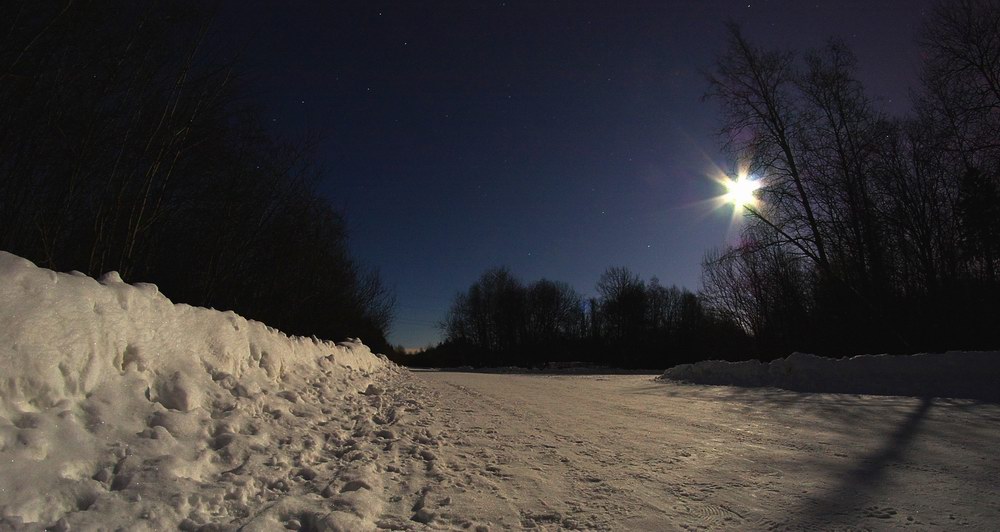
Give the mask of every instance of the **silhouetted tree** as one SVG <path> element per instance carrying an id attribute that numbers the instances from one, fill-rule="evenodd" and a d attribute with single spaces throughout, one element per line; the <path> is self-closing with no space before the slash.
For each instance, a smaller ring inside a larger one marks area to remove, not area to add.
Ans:
<path id="1" fill-rule="evenodd" d="M 526 296 L 526 322 L 525 335 L 529 342 L 543 346 L 553 347 L 564 341 L 581 338 L 585 332 L 583 308 L 581 298 L 569 285 L 563 282 L 541 279 L 528 286 Z"/>
<path id="2" fill-rule="evenodd" d="M 522 283 L 512 275 L 508 268 L 497 268 L 486 271 L 465 293 L 457 295 L 444 323 L 445 338 L 449 341 L 463 341 L 495 353 L 510 353 L 521 342 L 526 323 L 526 291 Z"/>
<path id="3" fill-rule="evenodd" d="M 645 285 L 636 274 L 623 267 L 613 267 L 606 269 L 597 282 L 596 288 L 601 297 L 600 308 L 602 313 L 603 335 L 609 342 L 622 341 L 631 342 L 637 340 L 647 326 L 647 297 Z"/>
<path id="4" fill-rule="evenodd" d="M 748 42 L 737 25 L 731 23 L 726 51 L 718 59 L 715 73 L 708 75 L 709 89 L 707 95 L 720 103 L 723 111 L 726 146 L 740 161 L 748 173 L 767 176 L 767 186 L 761 191 L 766 201 L 761 209 L 748 208 L 748 213 L 758 221 L 772 227 L 774 234 L 812 260 L 823 270 L 829 269 L 825 243 L 815 212 L 815 199 L 809 193 L 809 184 L 802 168 L 802 129 L 806 123 L 795 90 L 799 75 L 794 66 L 794 56 L 791 52 L 770 51 L 757 48 Z"/>

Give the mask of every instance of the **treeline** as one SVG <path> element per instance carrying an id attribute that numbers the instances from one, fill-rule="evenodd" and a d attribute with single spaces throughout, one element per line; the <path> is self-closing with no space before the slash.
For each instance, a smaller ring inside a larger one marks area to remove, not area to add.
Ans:
<path id="1" fill-rule="evenodd" d="M 710 97 L 721 105 L 725 118 L 723 133 L 732 157 L 763 184 L 757 205 L 748 208 L 741 244 L 710 252 L 704 260 L 704 298 L 713 311 L 741 325 L 753 336 L 758 354 L 779 355 L 795 350 L 832 354 L 995 348 L 1000 344 L 1000 119 L 1000 3 L 995 0 L 957 0 L 939 3 L 928 15 L 920 39 L 922 74 L 911 117 L 895 118 L 882 114 L 857 77 L 855 56 L 836 39 L 805 55 L 756 47 L 735 26 L 730 29 L 728 47 L 709 77 Z"/>
<path id="2" fill-rule="evenodd" d="M 201 1 L 37 1 L 4 2 L 0 8 L 0 248 L 56 270 L 78 270 L 94 275 L 117 269 L 126 280 L 155 282 L 173 300 L 235 311 L 288 332 L 334 339 L 358 335 L 375 348 L 383 350 L 394 301 L 376 273 L 365 269 L 349 254 L 344 220 L 315 190 L 320 176 L 309 142 L 285 143 L 266 130 L 242 83 L 238 60 L 225 56 L 212 38 L 212 15 Z"/>
<path id="3" fill-rule="evenodd" d="M 709 358 L 732 358 L 747 353 L 748 339 L 744 331 L 733 323 L 719 318 L 706 309 L 697 295 L 679 288 L 662 286 L 655 278 L 647 282 L 625 268 L 616 267 L 607 269 L 595 284 L 599 297 L 585 299 L 566 283 L 543 279 L 525 285 L 506 268 L 489 269 L 466 291 L 457 295 L 443 324 L 445 340 L 435 348 L 404 359 L 408 364 L 422 366 L 500 366 L 543 367 L 551 363 L 576 362 L 627 368 L 659 368 Z"/>

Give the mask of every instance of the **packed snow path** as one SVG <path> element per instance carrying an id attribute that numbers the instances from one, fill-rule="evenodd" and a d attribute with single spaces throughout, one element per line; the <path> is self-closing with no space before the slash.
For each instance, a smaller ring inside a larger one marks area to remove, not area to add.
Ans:
<path id="1" fill-rule="evenodd" d="M 429 463 L 418 507 L 431 526 L 489 525 L 493 528 L 590 529 L 826 529 L 843 527 L 869 529 L 988 529 L 1000 522 L 1000 463 L 995 454 L 1000 431 L 1000 405 L 945 399 L 798 393 L 778 390 L 682 385 L 660 382 L 644 375 L 578 376 L 524 375 L 441 372 L 414 372 L 416 399 L 425 407 L 427 431 L 440 446 Z"/>

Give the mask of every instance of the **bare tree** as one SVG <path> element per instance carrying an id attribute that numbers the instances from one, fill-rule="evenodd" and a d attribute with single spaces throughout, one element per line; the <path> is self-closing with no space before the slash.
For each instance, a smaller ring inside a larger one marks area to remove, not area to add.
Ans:
<path id="1" fill-rule="evenodd" d="M 729 25 L 729 37 L 726 50 L 717 62 L 715 72 L 708 76 L 709 88 L 707 96 L 720 102 L 724 117 L 723 133 L 726 139 L 726 147 L 755 174 L 766 176 L 767 181 L 762 193 L 767 201 L 767 210 L 748 208 L 750 215 L 773 228 L 775 234 L 810 258 L 824 271 L 830 270 L 823 235 L 814 211 L 814 201 L 808 191 L 808 184 L 801 167 L 801 132 L 803 116 L 794 92 L 797 76 L 794 66 L 794 57 L 790 52 L 768 51 L 753 47 L 743 36 L 738 26 Z"/>
<path id="2" fill-rule="evenodd" d="M 528 286 L 526 296 L 526 340 L 533 343 L 551 343 L 556 341 L 581 338 L 583 334 L 583 309 L 580 295 L 567 284 L 563 282 L 541 279 Z"/>
<path id="3" fill-rule="evenodd" d="M 636 274 L 624 267 L 611 267 L 606 270 L 597 281 L 596 288 L 601 297 L 600 302 L 603 323 L 605 327 L 603 333 L 606 338 L 613 340 L 635 339 L 642 335 L 647 327 L 646 319 L 647 313 L 647 297 L 645 285 Z"/>
<path id="4" fill-rule="evenodd" d="M 923 117 L 922 122 L 936 127 L 938 146 L 949 155 L 942 170 L 950 175 L 955 191 L 954 206 L 966 267 L 969 274 L 983 276 L 990 282 L 996 279 L 1000 264 L 1000 227 L 995 215 L 1000 199 L 995 192 L 1000 185 L 1000 59 L 1000 3 L 995 0 L 959 0 L 936 4 L 922 32 L 919 42 L 926 57 L 923 74 L 924 88 L 918 109 Z"/>
<path id="5" fill-rule="evenodd" d="M 925 91 L 922 103 L 924 111 L 935 115 L 949 129 L 953 142 L 951 148 L 962 152 L 963 162 L 970 166 L 980 166 L 983 162 L 980 157 L 996 158 L 996 152 L 1000 147 L 1000 137 L 996 135 L 1000 118 L 1000 4 L 995 0 L 956 0 L 936 3 L 926 22 L 919 41 L 926 59 L 923 77 Z"/>
<path id="6" fill-rule="evenodd" d="M 496 353 L 509 353 L 522 344 L 525 325 L 526 309 L 526 291 L 522 283 L 506 268 L 495 268 L 487 271 L 464 293 L 457 295 L 444 323 L 444 331 L 447 340 L 467 342 L 482 349 Z"/>

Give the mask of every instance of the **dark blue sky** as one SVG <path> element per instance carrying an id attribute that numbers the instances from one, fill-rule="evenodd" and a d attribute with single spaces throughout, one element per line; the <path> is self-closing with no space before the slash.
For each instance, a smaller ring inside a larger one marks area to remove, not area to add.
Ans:
<path id="1" fill-rule="evenodd" d="M 918 51 L 913 40 L 929 0 L 808 1 L 680 1 L 594 2 L 526 0 L 431 2 L 321 1 L 244 2 L 224 2 L 217 24 L 226 40 L 246 44 L 245 57 L 253 89 L 277 132 L 295 138 L 310 128 L 326 134 L 318 154 L 328 176 L 321 189 L 348 219 L 352 252 L 367 265 L 376 267 L 398 296 L 398 311 L 389 341 L 415 348 L 440 339 L 435 324 L 443 318 L 454 295 L 470 286 L 486 268 L 507 265 L 525 281 L 545 278 L 566 281 L 588 296 L 601 272 L 611 265 L 626 266 L 643 277 L 698 290 L 702 254 L 730 238 L 730 212 L 712 211 L 703 201 L 721 192 L 709 177 L 715 165 L 729 167 L 714 134 L 720 124 L 715 104 L 700 100 L 706 88 L 703 75 L 722 48 L 726 21 L 738 21 L 753 43 L 804 50 L 821 45 L 827 36 L 840 36 L 858 54 L 861 78 L 888 113 L 904 114 L 917 77 Z"/>

